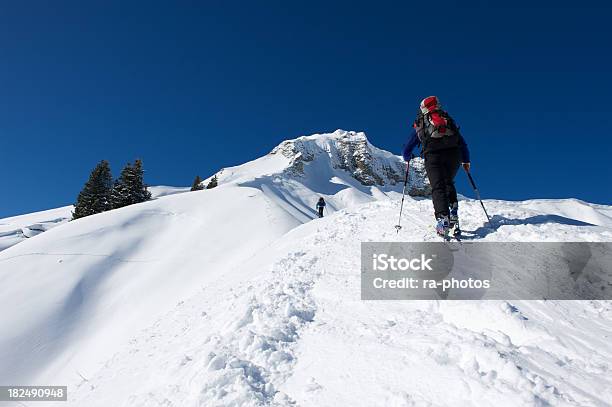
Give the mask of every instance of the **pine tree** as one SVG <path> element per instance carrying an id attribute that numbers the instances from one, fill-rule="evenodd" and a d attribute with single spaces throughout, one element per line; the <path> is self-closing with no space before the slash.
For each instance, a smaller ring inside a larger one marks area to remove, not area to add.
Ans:
<path id="1" fill-rule="evenodd" d="M 194 180 L 192 184 L 191 191 L 196 191 L 205 189 L 204 188 L 204 186 L 202 184 L 203 181 L 199 175 L 197 175 Z"/>
<path id="2" fill-rule="evenodd" d="M 215 174 L 206 187 L 206 189 L 210 189 L 215 188 L 218 184 L 217 176 Z"/>
<path id="3" fill-rule="evenodd" d="M 113 208 L 118 208 L 133 204 L 140 203 L 148 200 L 151 198 L 151 194 L 144 182 L 144 173 L 141 160 L 137 159 L 134 164 L 128 163 L 123 169 L 119 177 L 115 182 L 112 190 L 111 199 Z"/>
<path id="4" fill-rule="evenodd" d="M 111 203 L 112 177 L 110 166 L 106 160 L 102 160 L 91 172 L 88 180 L 79 194 L 72 217 L 76 219 L 110 210 L 112 208 Z"/>
<path id="5" fill-rule="evenodd" d="M 125 179 L 129 178 L 129 173 L 131 170 L 131 164 L 128 163 L 123 169 L 120 176 L 115 181 L 112 189 L 111 198 L 112 208 L 115 209 L 123 207 L 132 204 L 131 199 L 128 187 L 126 183 L 125 184 Z"/>
<path id="6" fill-rule="evenodd" d="M 147 186 L 144 182 L 144 172 L 141 159 L 137 159 L 133 167 L 134 174 L 130 188 L 134 197 L 134 203 L 139 203 L 144 202 L 151 199 L 151 192 L 147 190 Z"/>

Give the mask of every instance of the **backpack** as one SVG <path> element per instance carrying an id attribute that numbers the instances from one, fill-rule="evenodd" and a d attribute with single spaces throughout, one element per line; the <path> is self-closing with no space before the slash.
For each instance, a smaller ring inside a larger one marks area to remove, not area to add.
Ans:
<path id="1" fill-rule="evenodd" d="M 413 126 L 423 147 L 423 152 L 456 147 L 459 145 L 459 129 L 450 115 L 442 109 L 437 97 L 431 96 L 424 99 L 421 103 L 419 112 Z"/>

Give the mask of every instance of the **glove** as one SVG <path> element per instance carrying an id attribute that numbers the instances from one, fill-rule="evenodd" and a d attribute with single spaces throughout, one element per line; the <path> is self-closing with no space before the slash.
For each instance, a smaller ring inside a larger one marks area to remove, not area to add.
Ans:
<path id="1" fill-rule="evenodd" d="M 470 168 L 471 166 L 469 162 L 467 163 L 462 163 L 463 169 L 467 172 L 471 171 L 470 170 Z"/>

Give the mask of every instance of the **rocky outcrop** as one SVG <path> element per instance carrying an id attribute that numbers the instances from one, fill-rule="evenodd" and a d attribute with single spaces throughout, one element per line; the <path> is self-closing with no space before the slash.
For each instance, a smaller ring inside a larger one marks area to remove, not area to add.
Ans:
<path id="1" fill-rule="evenodd" d="M 332 168 L 346 171 L 355 179 L 365 186 L 380 186 L 395 185 L 403 183 L 406 169 L 406 164 L 401 158 L 370 144 L 365 134 L 361 132 L 338 130 L 333 133 L 299 137 L 293 140 L 286 140 L 273 149 L 270 154 L 280 154 L 289 159 L 289 164 L 286 170 L 288 175 L 301 177 L 305 175 L 305 167 L 315 161 L 326 160 Z M 409 194 L 415 196 L 427 196 L 432 192 L 427 180 L 422 160 L 418 158 L 411 162 Z"/>

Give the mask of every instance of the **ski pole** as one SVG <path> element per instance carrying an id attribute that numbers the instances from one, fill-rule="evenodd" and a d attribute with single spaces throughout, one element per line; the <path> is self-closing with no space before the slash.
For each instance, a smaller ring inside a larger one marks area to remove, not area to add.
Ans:
<path id="1" fill-rule="evenodd" d="M 405 199 L 406 189 L 408 182 L 410 166 L 410 161 L 408 161 L 406 171 L 404 182 L 402 197 L 399 216 L 398 224 L 395 227 L 397 231 L 398 235 L 401 228 L 401 215 L 402 215 L 404 199 Z"/>
<path id="2" fill-rule="evenodd" d="M 477 187 L 469 170 L 465 170 L 468 177 L 472 187 L 473 188 L 477 198 L 479 201 L 487 218 L 489 225 L 492 226 L 491 220 L 481 199 L 479 191 Z"/>

